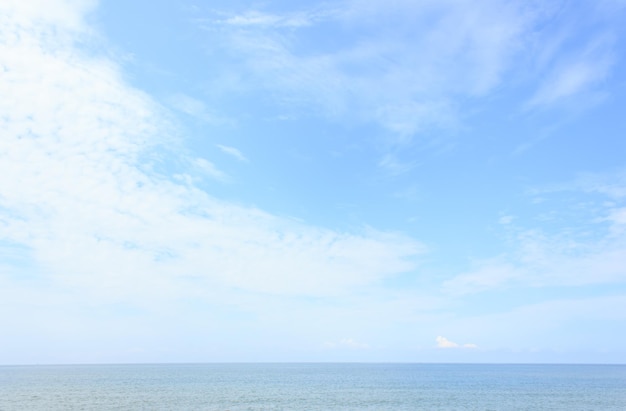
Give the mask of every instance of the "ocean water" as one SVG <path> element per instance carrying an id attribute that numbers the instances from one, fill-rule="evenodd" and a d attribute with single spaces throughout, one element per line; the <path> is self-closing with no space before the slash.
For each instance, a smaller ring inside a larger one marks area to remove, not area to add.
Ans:
<path id="1" fill-rule="evenodd" d="M 626 365 L 499 365 L 457 364 L 374 364 L 283 363 L 275 364 L 62 365 L 54 366 L 0 366 L 0 410 L 292 410 L 615 410 L 626 411 Z"/>

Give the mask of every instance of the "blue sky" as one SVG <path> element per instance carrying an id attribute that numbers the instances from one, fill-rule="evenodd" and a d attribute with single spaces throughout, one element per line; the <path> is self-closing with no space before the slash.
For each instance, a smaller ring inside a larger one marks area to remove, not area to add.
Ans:
<path id="1" fill-rule="evenodd" d="M 0 4 L 0 272 L 0 364 L 241 361 L 626 362 L 626 137 L 625 2 L 388 0 L 317 2 L 166 1 L 10 0 Z"/>

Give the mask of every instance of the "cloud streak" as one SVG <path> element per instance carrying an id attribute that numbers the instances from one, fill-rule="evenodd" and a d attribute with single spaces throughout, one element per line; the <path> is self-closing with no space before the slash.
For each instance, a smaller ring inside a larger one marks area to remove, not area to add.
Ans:
<path id="1" fill-rule="evenodd" d="M 582 95 L 588 95 L 594 92 L 610 73 L 615 60 L 612 55 L 613 41 L 605 36 L 594 39 L 581 51 L 577 51 L 575 55 L 564 57 L 553 66 L 535 94 L 527 104 L 529 108 L 552 106 L 560 102 Z"/>
<path id="2" fill-rule="evenodd" d="M 218 36 L 226 43 L 234 63 L 241 71 L 241 78 L 249 80 L 248 87 L 281 91 L 283 101 L 313 107 L 325 115 L 339 118 L 355 112 L 359 121 L 375 121 L 402 142 L 424 129 L 455 127 L 459 117 L 453 101 L 457 96 L 482 96 L 499 84 L 512 54 L 517 48 L 518 38 L 529 23 L 527 14 L 516 5 L 485 1 L 466 5 L 455 2 L 423 2 L 418 6 L 409 1 L 389 2 L 372 1 L 366 5 L 360 2 L 341 2 L 333 8 L 300 13 L 304 18 L 286 28 L 281 22 L 291 21 L 287 14 L 280 16 L 252 10 L 226 18 L 206 19 L 201 23 L 209 35 Z M 304 54 L 294 52 L 297 46 L 308 39 L 306 34 L 322 26 L 346 32 L 343 40 L 330 43 L 327 47 L 312 49 Z M 395 30 L 390 31 L 383 28 L 389 19 L 394 19 Z M 413 24 L 418 21 L 430 24 Z"/>
<path id="3" fill-rule="evenodd" d="M 241 151 L 236 148 L 228 146 L 221 145 L 217 145 L 218 148 L 223 152 L 235 158 L 240 161 L 244 162 L 248 162 L 249 161 L 241 152 Z"/>
<path id="4" fill-rule="evenodd" d="M 510 251 L 498 257 L 476 261 L 473 268 L 444 282 L 441 288 L 446 292 L 456 296 L 513 287 L 543 287 L 566 286 L 578 287 L 587 285 L 616 284 L 626 281 L 626 242 L 624 194 L 626 190 L 623 170 L 612 174 L 598 175 L 587 174 L 569 183 L 530 192 L 534 195 L 539 194 L 557 201 L 562 193 L 576 194 L 577 198 L 586 199 L 585 208 L 567 203 L 558 208 L 561 214 L 566 215 L 576 208 L 580 214 L 575 221 L 566 220 L 563 228 L 550 230 L 533 227 L 523 227 L 511 222 L 504 226 L 509 236 Z M 594 236 L 589 237 L 590 227 L 593 227 Z"/>
<path id="5" fill-rule="evenodd" d="M 197 296 L 212 289 L 229 288 L 266 293 L 320 295 L 334 295 L 412 269 L 423 245 L 404 235 L 364 229 L 359 233 L 344 233 L 278 218 L 255 208 L 221 202 L 194 186 L 195 177 L 204 174 L 221 180 L 227 177 L 207 159 L 179 158 L 170 150 L 180 143 L 170 136 L 178 134 L 173 118 L 146 95 L 127 85 L 114 62 L 79 51 L 65 34 L 67 17 L 27 25 L 19 23 L 30 17 L 23 9 L 9 7 L 11 18 L 3 20 L 2 32 L 7 33 L 0 47 L 0 63 L 5 70 L 0 82 L 2 116 L 0 149 L 3 172 L 0 178 L 0 219 L 2 242 L 16 246 L 20 258 L 29 255 L 36 266 L 36 280 L 79 290 L 98 299 L 153 299 Z M 26 275 L 32 269 L 15 262 L 6 269 L 13 273 L 3 280 Z M 237 158 L 246 158 L 230 146 L 221 149 Z M 46 7 L 66 6 L 62 1 Z M 72 27 L 83 27 L 78 19 Z"/>
<path id="6" fill-rule="evenodd" d="M 517 90 L 520 96 L 516 104 L 521 111 L 549 110 L 555 107 L 586 106 L 603 100 L 610 92 L 602 86 L 614 69 L 618 30 L 602 7 L 583 7 L 584 18 L 574 14 L 579 8 L 558 3 L 483 0 L 475 2 L 433 1 L 414 2 L 405 0 L 390 2 L 377 0 L 368 2 L 346 1 L 295 11 L 274 12 L 251 9 L 237 13 L 222 12 L 215 16 L 202 19 L 200 24 L 212 44 L 224 44 L 222 48 L 213 45 L 211 51 L 223 56 L 229 76 L 237 78 L 237 91 L 263 92 L 276 107 L 290 116 L 323 116 L 340 122 L 373 124 L 381 128 L 389 143 L 401 145 L 427 139 L 432 131 L 451 133 L 462 130 L 468 119 L 480 109 L 482 102 L 499 97 L 503 90 Z"/>

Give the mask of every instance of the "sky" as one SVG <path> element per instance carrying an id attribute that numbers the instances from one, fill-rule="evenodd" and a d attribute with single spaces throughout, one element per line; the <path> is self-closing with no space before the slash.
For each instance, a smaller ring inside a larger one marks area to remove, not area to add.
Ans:
<path id="1" fill-rule="evenodd" d="M 626 363 L 626 3 L 622 0 L 573 1 L 495 0 L 241 1 L 3 0 L 0 8 L 0 364 L 310 361 Z"/>

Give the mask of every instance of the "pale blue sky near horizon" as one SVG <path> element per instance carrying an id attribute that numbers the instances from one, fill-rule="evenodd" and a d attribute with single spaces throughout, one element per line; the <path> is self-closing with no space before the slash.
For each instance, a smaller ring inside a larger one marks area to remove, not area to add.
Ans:
<path id="1" fill-rule="evenodd" d="M 373 0 L 365 1 L 184 1 L 7 0 L 0 4 L 0 264 L 0 364 L 256 361 L 538 362 L 626 363 L 626 43 L 626 1 Z"/>

